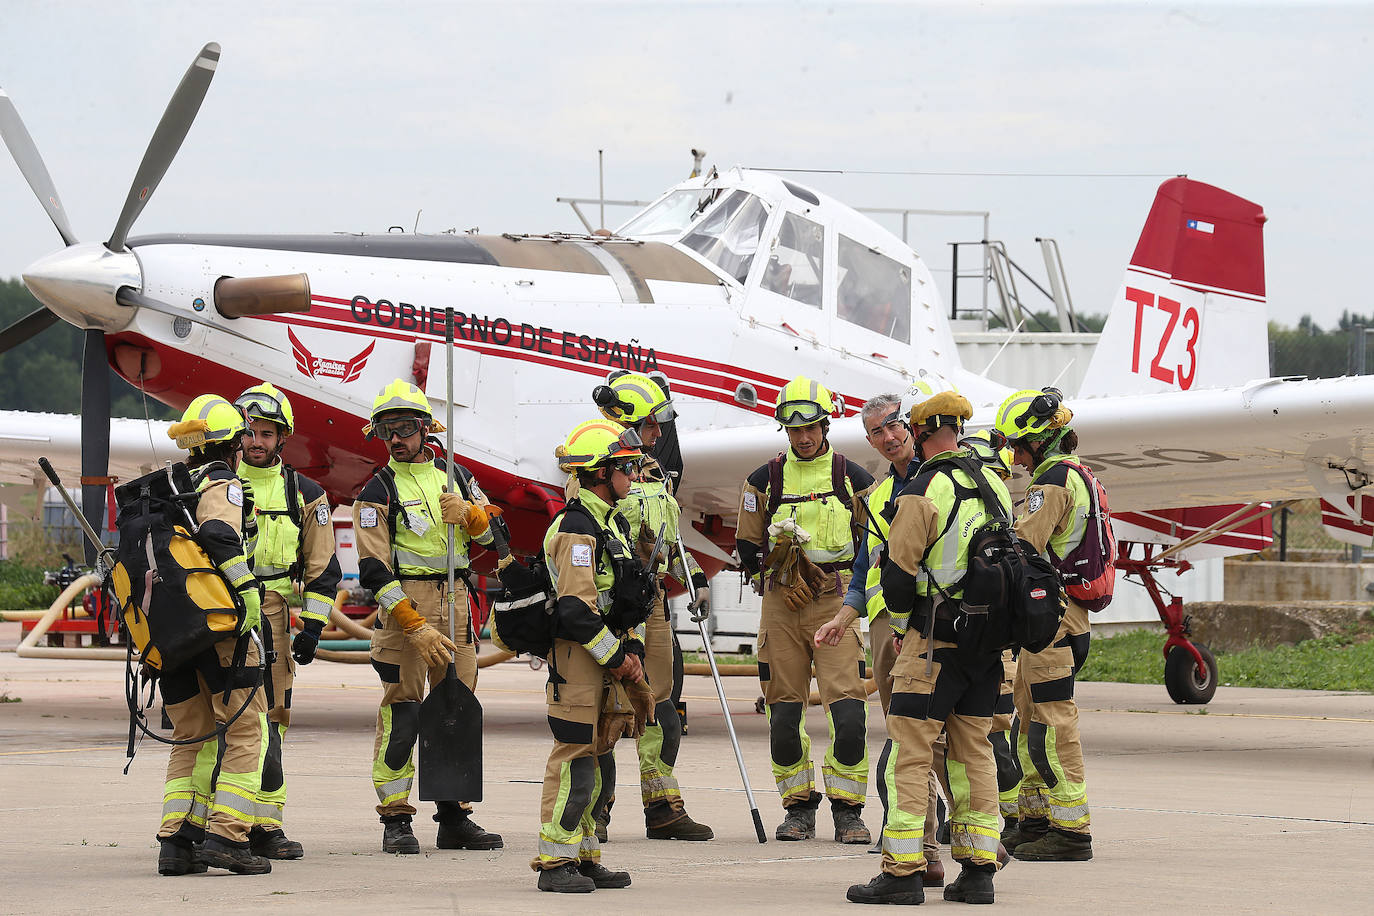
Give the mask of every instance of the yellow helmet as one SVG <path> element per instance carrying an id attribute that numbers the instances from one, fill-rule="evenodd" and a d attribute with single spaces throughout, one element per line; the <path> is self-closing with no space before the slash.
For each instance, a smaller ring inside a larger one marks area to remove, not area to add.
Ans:
<path id="1" fill-rule="evenodd" d="M 244 412 L 246 420 L 261 419 L 275 423 L 283 428 L 283 436 L 290 436 L 295 428 L 292 408 L 285 394 L 271 384 L 265 382 L 245 390 L 235 401 L 234 405 Z"/>
<path id="2" fill-rule="evenodd" d="M 992 430 L 978 430 L 959 440 L 959 445 L 965 447 L 986 466 L 990 467 L 1001 479 L 1006 480 L 1012 476 L 1012 467 L 1014 460 L 1012 448 L 1005 447 L 1005 439 L 1001 434 Z"/>
<path id="3" fill-rule="evenodd" d="M 568 435 L 564 442 L 554 450 L 560 470 L 571 472 L 581 469 L 593 469 L 617 459 L 643 458 L 642 441 L 634 428 L 623 428 L 617 423 L 602 418 L 578 424 Z"/>
<path id="4" fill-rule="evenodd" d="M 1072 411 L 1062 404 L 1063 394 L 1056 388 L 1048 387 L 1042 390 L 1027 389 L 1016 392 L 1006 398 L 998 408 L 993 427 L 1012 444 L 1025 439 L 1039 439 L 1051 431 L 1063 429 L 1072 420 Z"/>
<path id="5" fill-rule="evenodd" d="M 197 451 L 210 444 L 235 440 L 246 431 L 245 417 L 240 410 L 219 395 L 205 394 L 194 399 L 186 409 L 180 421 L 172 424 L 168 430 L 169 437 L 175 440 L 178 447 L 192 451 Z"/>
<path id="6" fill-rule="evenodd" d="M 834 413 L 835 407 L 831 394 L 823 385 L 805 376 L 798 376 L 789 382 L 779 391 L 774 412 L 775 420 L 785 427 L 801 427 L 808 426 L 826 419 Z"/>
<path id="7" fill-rule="evenodd" d="M 659 384 L 647 375 L 635 372 L 624 372 L 610 378 L 607 383 L 594 388 L 592 397 L 603 416 L 624 426 L 635 426 L 647 417 L 652 416 L 660 423 L 670 422 L 676 415 L 670 399 Z"/>
<path id="8" fill-rule="evenodd" d="M 447 427 L 434 418 L 428 399 L 422 390 L 413 384 L 397 378 L 383 388 L 374 400 L 370 416 L 370 422 L 364 426 L 362 431 L 365 438 L 370 439 L 374 436 L 374 425 L 381 414 L 393 411 L 406 411 L 429 421 L 429 433 L 443 433 Z"/>

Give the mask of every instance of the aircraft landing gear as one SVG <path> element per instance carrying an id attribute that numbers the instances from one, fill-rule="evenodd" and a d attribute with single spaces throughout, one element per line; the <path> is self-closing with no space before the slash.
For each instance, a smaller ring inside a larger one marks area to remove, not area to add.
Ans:
<path id="1" fill-rule="evenodd" d="M 1171 699 L 1181 705 L 1199 705 L 1211 702 L 1218 685 L 1218 667 L 1213 653 L 1204 645 L 1194 643 L 1189 639 L 1191 618 L 1183 614 L 1182 598 L 1171 594 L 1167 599 L 1154 574 L 1156 567 L 1169 566 L 1184 572 L 1192 566 L 1188 561 L 1168 558 L 1161 561 L 1151 559 L 1156 545 L 1142 544 L 1144 556 L 1141 560 L 1127 556 L 1131 545 L 1123 542 L 1118 560 L 1118 568 L 1139 578 L 1149 594 L 1166 628 L 1168 637 L 1162 651 L 1165 659 L 1165 685 Z"/>

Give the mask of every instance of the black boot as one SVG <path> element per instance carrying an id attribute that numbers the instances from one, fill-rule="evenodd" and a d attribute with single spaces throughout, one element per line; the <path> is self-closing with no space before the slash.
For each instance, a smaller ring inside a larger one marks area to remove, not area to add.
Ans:
<path id="1" fill-rule="evenodd" d="M 1044 837 L 1049 829 L 1048 818 L 1026 818 L 1016 822 L 1008 822 L 999 839 L 1009 852 L 1014 854 L 1016 847 L 1022 844 L 1036 841 Z"/>
<path id="2" fill-rule="evenodd" d="M 246 842 L 241 846 L 209 832 L 198 856 L 206 865 L 226 869 L 235 874 L 248 874 L 252 875 L 267 874 L 271 872 L 271 862 L 267 859 L 252 853 Z"/>
<path id="3" fill-rule="evenodd" d="M 963 862 L 960 874 L 953 883 L 944 889 L 943 896 L 946 901 L 961 902 L 971 904 L 992 904 L 994 900 L 993 876 L 996 871 L 996 865 L 991 863 L 978 865 Z"/>
<path id="4" fill-rule="evenodd" d="M 649 839 L 695 841 L 705 841 L 713 839 L 714 833 L 709 826 L 696 822 L 682 809 L 675 810 L 669 802 L 659 802 L 644 809 L 646 825 L 646 835 Z"/>
<path id="5" fill-rule="evenodd" d="M 1052 828 L 1039 840 L 1019 844 L 1012 853 L 1015 858 L 1025 861 L 1086 861 L 1092 858 L 1091 835 L 1077 834 Z"/>
<path id="6" fill-rule="evenodd" d="M 436 838 L 436 846 L 440 849 L 457 849 L 486 850 L 503 848 L 503 840 L 500 835 L 488 832 L 471 820 L 471 812 L 455 802 L 442 801 L 436 803 L 436 813 L 433 818 L 439 825 Z"/>
<path id="7" fill-rule="evenodd" d="M 631 885 L 631 877 L 628 872 L 620 871 L 611 871 L 595 861 L 580 861 L 577 866 L 577 870 L 582 876 L 592 879 L 596 888 L 624 888 Z"/>
<path id="8" fill-rule="evenodd" d="M 540 870 L 537 885 L 540 891 L 560 893 L 588 893 L 596 890 L 597 886 L 594 880 L 581 874 L 576 863 L 568 862 L 554 868 Z"/>
<path id="9" fill-rule="evenodd" d="M 381 821 L 384 825 L 384 834 L 381 848 L 384 853 L 405 854 L 418 854 L 420 850 L 418 839 L 414 835 L 411 824 L 411 815 L 382 815 Z"/>
<path id="10" fill-rule="evenodd" d="M 813 792 L 808 800 L 786 807 L 785 819 L 775 832 L 776 839 L 782 841 L 796 841 L 815 838 L 816 811 L 822 797 L 819 793 Z"/>
<path id="11" fill-rule="evenodd" d="M 267 829 L 255 826 L 250 831 L 249 839 L 251 852 L 268 859 L 285 860 L 299 859 L 303 857 L 303 846 L 298 842 L 288 839 L 281 829 Z"/>
<path id="12" fill-rule="evenodd" d="M 833 799 L 831 803 L 835 831 L 834 836 L 835 841 L 843 844 L 866 845 L 871 842 L 871 836 L 861 817 L 862 805 L 852 805 Z"/>
<path id="13" fill-rule="evenodd" d="M 196 859 L 192 842 L 176 836 L 159 838 L 160 848 L 158 863 L 158 874 L 165 876 L 175 876 L 204 873 L 207 869 L 206 865 Z"/>
<path id="14" fill-rule="evenodd" d="M 865 885 L 854 885 L 849 887 L 846 896 L 850 902 L 864 904 L 882 904 L 919 905 L 924 902 L 924 892 L 920 874 L 898 877 L 882 872 Z"/>

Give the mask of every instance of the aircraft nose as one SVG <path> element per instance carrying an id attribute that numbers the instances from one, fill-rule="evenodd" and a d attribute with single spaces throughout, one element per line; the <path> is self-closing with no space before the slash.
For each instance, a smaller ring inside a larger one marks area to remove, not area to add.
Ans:
<path id="1" fill-rule="evenodd" d="M 117 303 L 116 295 L 121 287 L 142 288 L 142 280 L 138 262 L 132 251 L 112 252 L 101 243 L 85 243 L 71 246 L 40 259 L 23 271 L 23 279 L 35 297 L 63 320 L 79 328 L 115 332 L 122 330 L 133 320 L 136 309 Z"/>

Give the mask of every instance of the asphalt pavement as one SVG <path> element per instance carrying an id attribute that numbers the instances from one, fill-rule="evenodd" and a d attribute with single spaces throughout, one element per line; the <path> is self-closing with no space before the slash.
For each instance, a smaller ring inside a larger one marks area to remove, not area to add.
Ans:
<path id="1" fill-rule="evenodd" d="M 156 912 L 187 905 L 224 912 L 572 913 L 635 908 L 659 913 L 854 912 L 844 890 L 877 874 L 879 857 L 829 841 L 829 810 L 821 807 L 818 840 L 787 844 L 771 839 L 782 812 L 768 769 L 766 719 L 753 711 L 759 685 L 751 678 L 727 678 L 727 693 L 770 842 L 758 844 L 719 705 L 708 678 L 687 679 L 688 730 L 677 769 L 690 814 L 716 829 L 714 842 L 656 842 L 644 838 L 634 746 L 621 741 L 617 801 L 603 862 L 633 874 L 632 887 L 573 897 L 538 893 L 529 863 L 536 846 L 540 784 L 550 741 L 543 704 L 544 674 L 517 660 L 482 670 L 477 692 L 485 707 L 485 798 L 475 812 L 478 823 L 505 836 L 506 848 L 491 852 L 436 851 L 428 802 L 415 822 L 422 855 L 383 855 L 369 774 L 378 685 L 370 666 L 316 662 L 298 678 L 286 748 L 288 834 L 306 846 L 303 860 L 276 863 L 270 876 L 207 875 L 166 878 L 155 873 L 165 748 L 146 739 L 124 776 L 127 721 L 120 664 L 23 658 L 0 653 L 0 692 L 17 701 L 0 704 L 0 873 L 5 876 L 0 913 Z M 996 879 L 997 906 L 1023 913 L 1176 913 L 1192 906 L 1223 913 L 1348 913 L 1369 907 L 1366 863 L 1374 858 L 1374 695 L 1223 687 L 1205 709 L 1175 707 L 1161 686 L 1078 684 L 1096 857 L 1081 863 L 1011 863 Z M 816 708 L 807 717 L 818 769 L 826 738 L 825 718 Z M 870 709 L 870 756 L 875 761 L 884 733 L 876 698 Z M 871 786 L 865 820 L 876 833 L 882 812 Z M 926 908 L 954 909 L 935 890 L 927 896 Z"/>

